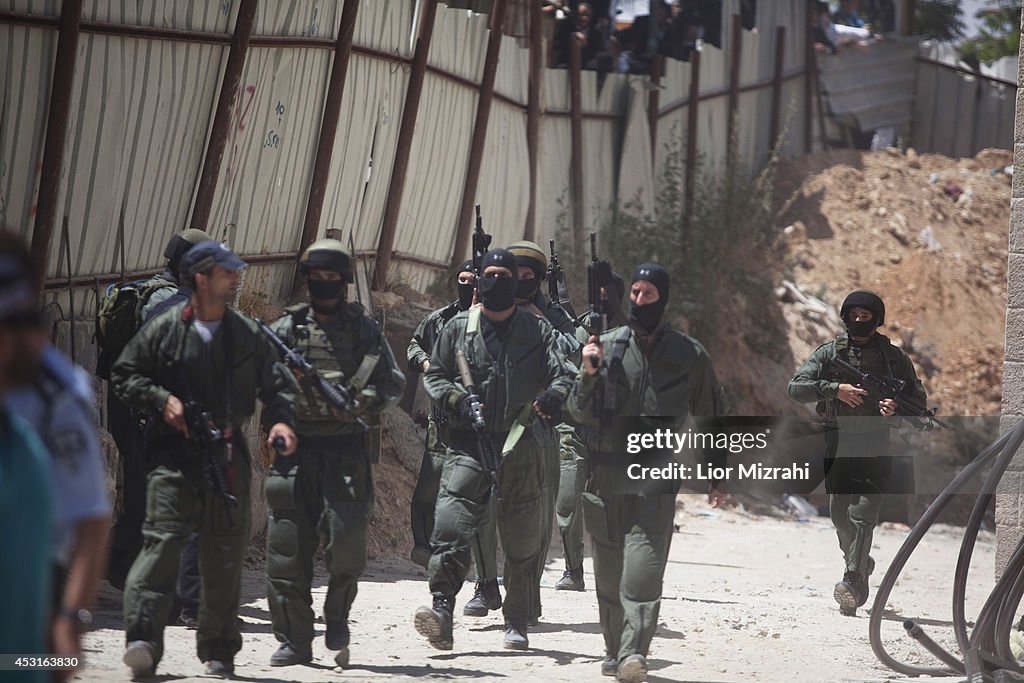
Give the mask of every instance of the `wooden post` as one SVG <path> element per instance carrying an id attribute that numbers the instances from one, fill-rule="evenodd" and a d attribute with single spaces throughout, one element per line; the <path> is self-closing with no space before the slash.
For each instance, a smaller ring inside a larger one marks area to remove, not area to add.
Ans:
<path id="1" fill-rule="evenodd" d="M 319 135 L 317 148 L 298 251 L 300 255 L 316 238 L 322 211 L 341 109 L 355 26 L 360 0 L 345 0 L 337 36 L 334 56 Z M 298 286 L 299 276 L 297 272 L 292 287 L 293 294 Z"/>
<path id="2" fill-rule="evenodd" d="M 540 110 L 541 78 L 543 67 L 542 9 L 539 2 L 534 2 L 530 11 L 529 22 L 529 68 L 527 122 L 527 136 L 529 172 L 529 188 L 528 207 L 524 231 L 524 239 L 536 242 L 536 208 L 538 179 Z"/>
<path id="3" fill-rule="evenodd" d="M 773 151 L 778 146 L 779 142 L 781 114 L 781 106 L 783 83 L 786 27 L 783 25 L 776 28 L 775 59 L 772 86 L 772 106 L 770 124 L 770 144 Z"/>
<path id="4" fill-rule="evenodd" d="M 804 153 L 811 153 L 813 144 L 812 131 L 812 114 L 814 105 L 813 94 L 813 79 L 815 75 L 813 71 L 814 55 L 814 23 L 816 19 L 815 9 L 816 5 L 815 0 L 808 0 L 806 4 L 805 38 L 804 89 Z"/>
<path id="5" fill-rule="evenodd" d="M 657 138 L 659 120 L 660 96 L 660 84 L 664 66 L 664 56 L 658 53 L 652 61 L 651 70 L 651 88 L 648 99 L 648 118 L 651 150 L 652 156 L 652 170 L 656 172 Z"/>
<path id="6" fill-rule="evenodd" d="M 395 157 L 392 168 L 383 220 L 374 262 L 374 271 L 371 287 L 380 290 L 385 288 L 393 250 L 399 215 L 420 101 L 436 13 L 438 0 L 426 0 L 413 57 L 409 83 L 404 104 Z"/>
<path id="7" fill-rule="evenodd" d="M 492 101 L 507 0 L 494 0 L 491 16 L 492 20 L 486 53 L 472 138 L 455 240 L 450 261 L 451 269 L 456 268 L 464 259 L 468 248 L 475 202 Z"/>
<path id="8" fill-rule="evenodd" d="M 700 71 L 701 53 L 695 49 L 691 52 L 690 65 L 690 83 L 688 105 L 687 143 L 686 156 L 685 201 L 684 222 L 682 240 L 682 245 L 685 250 L 692 225 L 695 203 L 695 169 L 697 162 L 698 129 L 699 123 L 698 115 L 700 92 Z"/>
<path id="9" fill-rule="evenodd" d="M 572 238 L 574 248 L 583 245 L 584 233 L 583 157 L 581 82 L 581 43 L 573 37 L 570 42 L 570 108 L 571 130 L 571 182 Z"/>
<path id="10" fill-rule="evenodd" d="M 35 218 L 30 251 L 38 280 L 36 284 L 41 297 L 47 271 L 49 251 L 51 245 L 60 188 L 76 61 L 82 9 L 82 0 L 64 0 L 61 10 L 60 25 L 48 109 L 45 137 Z"/>
<path id="11" fill-rule="evenodd" d="M 231 122 L 231 114 L 240 82 L 257 7 L 258 0 L 241 0 L 237 16 L 224 75 L 222 82 L 195 200 L 190 226 L 205 230 L 207 229 L 221 164 Z"/>
<path id="12" fill-rule="evenodd" d="M 739 105 L 740 72 L 742 53 L 742 16 L 737 12 L 731 16 L 729 83 L 728 110 L 727 159 L 730 164 L 736 159 L 739 129 L 739 121 L 738 117 Z"/>

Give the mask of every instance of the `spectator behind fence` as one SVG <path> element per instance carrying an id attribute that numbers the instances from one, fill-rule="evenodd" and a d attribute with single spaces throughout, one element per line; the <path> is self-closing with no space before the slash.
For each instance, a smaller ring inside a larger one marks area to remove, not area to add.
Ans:
<path id="1" fill-rule="evenodd" d="M 837 54 L 840 48 L 850 45 L 864 47 L 867 39 L 871 37 L 871 33 L 867 29 L 837 24 L 833 21 L 827 2 L 819 1 L 815 4 L 814 39 L 814 46 L 817 51 L 822 52 L 827 51 L 832 54 Z"/>
<path id="2" fill-rule="evenodd" d="M 6 397 L 15 389 L 31 382 L 37 372 L 44 339 L 36 296 L 34 269 L 24 242 L 14 233 L 0 231 L 0 538 L 3 548 L 0 558 L 0 585 L 6 588 L 3 604 L 4 618 L 0 620 L 0 653 L 41 655 L 47 653 L 47 628 L 52 589 L 52 566 L 53 510 L 48 456 L 44 446 L 27 425 L 6 407 Z M 52 680 L 49 670 L 23 671 L 19 680 L 40 683 Z"/>
<path id="3" fill-rule="evenodd" d="M 54 540 L 52 554 L 55 572 L 51 653 L 62 656 L 80 655 L 80 628 L 91 623 L 90 612 L 105 565 L 111 508 L 107 493 L 104 460 L 99 443 L 93 386 L 89 374 L 48 343 L 43 349 L 39 369 L 31 385 L 12 392 L 7 399 L 7 408 L 30 424 L 49 452 L 51 476 L 54 489 Z M 59 681 L 71 674 L 70 670 L 57 672 Z"/>
<path id="4" fill-rule="evenodd" d="M 833 21 L 838 25 L 859 28 L 866 28 L 865 22 L 860 13 L 861 5 L 860 0 L 841 0 L 839 9 L 833 16 Z"/>

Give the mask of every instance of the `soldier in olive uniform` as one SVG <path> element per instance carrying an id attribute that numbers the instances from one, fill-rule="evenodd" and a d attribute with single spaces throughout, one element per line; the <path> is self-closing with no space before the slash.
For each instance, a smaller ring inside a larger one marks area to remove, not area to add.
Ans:
<path id="1" fill-rule="evenodd" d="M 672 427 L 678 430 L 689 416 L 712 418 L 721 413 L 722 395 L 709 356 L 699 342 L 673 329 L 662 319 L 669 295 L 669 275 L 660 265 L 648 263 L 635 268 L 630 289 L 630 324 L 591 338 L 582 353 L 582 368 L 567 403 L 573 418 L 598 430 L 587 446 L 592 473 L 587 490 L 582 496 L 583 514 L 592 539 L 595 578 L 606 653 L 600 672 L 630 683 L 645 680 L 647 668 L 646 657 L 658 623 L 663 578 L 673 531 L 675 496 L 664 493 L 623 492 L 626 460 L 622 452 L 625 437 L 607 424 L 613 416 L 662 416 L 672 418 Z M 597 409 L 609 394 L 603 389 L 610 380 L 615 398 L 614 414 L 602 415 L 608 407 Z M 710 497 L 715 506 L 721 497 L 715 490 Z"/>
<path id="2" fill-rule="evenodd" d="M 411 503 L 411 521 L 414 543 L 411 555 L 412 561 L 426 568 L 432 551 L 430 540 L 434 523 L 434 510 L 437 497 L 445 452 L 444 435 L 447 425 L 439 419 L 443 414 L 432 404 L 429 414 L 425 449 Z M 414 373 L 425 373 L 429 367 L 433 348 L 442 328 L 458 313 L 469 309 L 473 302 L 474 276 L 472 260 L 467 260 L 461 266 L 457 275 L 458 299 L 441 308 L 430 313 L 418 325 L 410 341 L 407 351 L 409 370 Z"/>
<path id="3" fill-rule="evenodd" d="M 581 424 L 564 424 L 559 426 L 562 447 L 558 488 L 556 502 L 556 519 L 562 540 L 565 564 L 562 578 L 555 585 L 556 590 L 584 591 L 585 587 L 583 568 L 584 552 L 583 530 L 584 526 L 581 510 L 581 495 L 585 489 L 590 473 L 586 452 L 588 440 L 596 437 L 596 430 Z M 619 274 L 613 272 L 606 292 L 608 296 L 607 330 L 626 324 L 621 307 L 625 289 L 625 283 Z M 576 338 L 580 347 L 574 356 L 578 364 L 580 351 L 591 335 L 588 329 L 582 325 L 576 329 Z M 570 415 L 566 414 L 567 422 L 574 423 Z"/>
<path id="4" fill-rule="evenodd" d="M 334 410 L 304 377 L 288 396 L 294 401 L 300 445 L 296 459 L 278 459 L 267 480 L 266 489 L 270 512 L 267 536 L 268 597 L 275 636 L 282 643 L 269 662 L 274 667 L 311 662 L 314 627 L 311 593 L 314 554 L 321 534 L 325 539 L 325 560 L 330 576 L 324 611 L 327 649 L 337 651 L 334 662 L 343 667 L 348 664 L 350 635 L 347 618 L 356 595 L 358 579 L 366 567 L 367 520 L 373 504 L 373 482 L 367 433 L 347 411 Z M 309 288 L 311 303 L 292 306 L 271 328 L 284 342 L 298 351 L 330 382 L 343 381 L 350 395 L 358 401 L 358 413 L 378 415 L 399 401 L 406 382 L 377 323 L 367 316 L 360 305 L 346 300 L 346 287 L 354 280 L 350 258 L 339 241 L 326 238 L 309 245 L 298 264 Z"/>
<path id="5" fill-rule="evenodd" d="M 545 319 L 556 329 L 559 353 L 566 359 L 577 358 L 582 344 L 576 339 L 576 324 L 562 306 L 548 299 L 541 291 L 548 265 L 548 257 L 538 245 L 530 241 L 519 241 L 507 248 L 516 257 L 519 268 L 519 280 L 516 296 L 516 304 L 526 312 Z M 556 515 L 556 506 L 562 465 L 576 461 L 581 456 L 582 446 L 576 435 L 573 425 L 563 421 L 553 426 L 539 420 L 535 425 L 538 442 L 542 444 L 545 461 L 542 503 L 542 550 L 538 558 L 538 580 L 534 600 L 535 610 L 531 623 L 536 623 L 541 615 L 540 579 L 543 575 Z M 559 590 L 584 590 L 582 567 L 582 537 L 579 552 L 572 549 L 565 549 L 567 571 L 554 587 Z M 570 557 L 575 571 L 569 573 Z"/>
<path id="6" fill-rule="evenodd" d="M 428 569 L 434 607 L 420 607 L 415 614 L 415 627 L 437 649 L 453 648 L 452 617 L 456 596 L 467 574 L 471 545 L 492 494 L 490 475 L 483 467 L 479 438 L 488 439 L 501 459 L 498 499 L 498 527 L 505 553 L 504 577 L 506 590 L 503 612 L 506 621 L 504 647 L 525 650 L 537 574 L 537 556 L 541 551 L 541 506 L 543 457 L 531 424 L 534 419 L 556 420 L 572 380 L 572 370 L 558 354 L 555 332 L 549 323 L 517 308 L 514 300 L 518 277 L 515 257 L 504 249 L 494 249 L 485 255 L 477 294 L 482 305 L 457 315 L 441 330 L 424 383 L 431 398 L 446 410 L 450 424 L 448 449 L 438 498 L 432 542 L 434 549 Z M 486 425 L 482 436 L 474 431 L 474 406 L 457 369 L 457 352 L 464 353 L 483 408 Z"/>
<path id="7" fill-rule="evenodd" d="M 891 469 L 889 430 L 900 422 L 896 401 L 873 394 L 861 387 L 853 385 L 831 362 L 840 357 L 863 372 L 904 381 L 904 393 L 923 406 L 926 400 L 926 391 L 918 379 L 911 359 L 876 330 L 884 323 L 885 311 L 883 300 L 873 292 L 858 290 L 847 296 L 839 312 L 849 332 L 818 348 L 796 372 L 788 387 L 790 398 L 800 402 L 815 402 L 818 413 L 827 417 L 829 427 L 825 467 L 830 513 L 845 560 L 845 577 L 834 587 L 834 597 L 844 615 L 855 616 L 857 608 L 865 604 L 869 593 L 868 579 L 874 568 L 874 561 L 869 555 L 874 530 Z"/>
<path id="8" fill-rule="evenodd" d="M 113 389 L 107 392 L 107 418 L 108 428 L 117 445 L 122 469 L 122 507 L 112 531 L 107 576 L 112 585 L 122 589 L 132 563 L 142 546 L 142 526 L 145 514 L 147 464 L 143 452 L 143 442 L 138 418 L 117 397 Z M 179 266 L 182 257 L 193 245 L 212 238 L 206 233 L 197 229 L 188 229 L 171 237 L 165 248 L 166 267 L 164 271 L 139 285 L 140 289 L 149 293 L 141 311 L 143 321 L 148 321 L 159 306 L 169 300 L 181 285 Z M 117 359 L 101 349 L 97 372 L 100 377 L 109 379 L 109 368 Z"/>
<path id="9" fill-rule="evenodd" d="M 163 417 L 151 419 L 146 453 L 154 468 L 148 475 L 147 512 L 143 530 L 145 542 L 128 575 L 123 601 L 127 647 L 123 658 L 136 678 L 152 674 L 162 655 L 163 631 L 171 604 L 180 556 L 191 531 L 199 531 L 199 551 L 203 588 L 198 615 L 197 650 L 210 675 L 232 674 L 234 656 L 241 648 L 238 618 L 242 563 L 249 540 L 251 469 L 245 441 L 239 426 L 255 412 L 257 397 L 264 403 L 264 424 L 269 427 L 269 439 L 284 438 L 286 453 L 295 450 L 294 413 L 281 393 L 287 385 L 274 368 L 276 353 L 250 318 L 228 306 L 236 294 L 240 270 L 247 265 L 224 245 L 205 240 L 193 246 L 181 261 L 182 278 L 192 282 L 193 297 L 155 317 L 132 338 L 112 369 L 112 385 L 119 398 L 131 408 Z M 210 434 L 210 451 L 224 477 L 208 477 L 205 458 L 189 435 L 187 417 L 195 404 L 205 410 L 221 437 Z M 214 480 L 224 484 L 226 491 L 218 492 Z M 228 495 L 234 496 L 237 504 L 229 506 Z"/>

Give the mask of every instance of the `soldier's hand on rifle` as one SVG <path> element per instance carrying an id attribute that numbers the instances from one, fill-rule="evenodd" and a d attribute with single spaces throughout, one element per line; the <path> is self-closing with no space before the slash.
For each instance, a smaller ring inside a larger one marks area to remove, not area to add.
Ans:
<path id="1" fill-rule="evenodd" d="M 547 389 L 538 395 L 532 405 L 534 411 L 538 416 L 547 421 L 554 421 L 556 422 L 561 420 L 561 408 L 563 401 L 563 397 L 556 391 L 551 389 Z"/>
<path id="2" fill-rule="evenodd" d="M 879 401 L 880 415 L 888 417 L 894 415 L 898 406 L 894 399 L 883 399 Z"/>
<path id="3" fill-rule="evenodd" d="M 297 437 L 292 427 L 284 423 L 276 423 L 271 428 L 267 440 L 267 445 L 273 448 L 273 442 L 275 438 L 279 436 L 285 440 L 285 447 L 281 454 L 287 456 L 293 454 L 297 448 Z"/>
<path id="4" fill-rule="evenodd" d="M 429 360 L 424 360 L 422 364 L 422 373 L 426 373 L 430 366 L 430 364 Z"/>
<path id="5" fill-rule="evenodd" d="M 165 422 L 188 437 L 188 431 L 185 416 L 184 406 L 179 398 L 172 394 L 168 396 L 163 409 L 163 418 Z"/>
<path id="6" fill-rule="evenodd" d="M 839 386 L 837 396 L 839 400 L 848 406 L 853 407 L 857 407 L 863 404 L 864 398 L 868 394 L 867 390 L 847 383 L 843 383 Z"/>
<path id="7" fill-rule="evenodd" d="M 458 419 L 461 425 L 467 428 L 473 428 L 475 424 L 475 417 L 473 412 L 471 395 L 467 393 L 462 395 L 457 401 L 456 408 Z"/>
<path id="8" fill-rule="evenodd" d="M 603 361 L 603 347 L 599 342 L 597 335 L 592 335 L 588 340 L 582 351 L 583 365 L 585 372 L 590 375 L 596 375 Z"/>

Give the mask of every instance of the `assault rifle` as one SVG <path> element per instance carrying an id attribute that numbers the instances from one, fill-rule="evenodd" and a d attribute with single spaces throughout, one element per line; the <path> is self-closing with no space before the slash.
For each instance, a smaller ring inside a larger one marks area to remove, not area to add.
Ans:
<path id="1" fill-rule="evenodd" d="M 550 257 L 546 275 L 549 298 L 551 302 L 563 308 L 572 319 L 577 319 L 571 303 L 563 271 L 555 247 L 555 239 L 549 239 Z"/>
<path id="2" fill-rule="evenodd" d="M 333 383 L 321 375 L 311 363 L 300 353 L 290 347 L 274 333 L 272 329 L 257 317 L 254 321 L 282 356 L 288 366 L 310 380 L 313 385 L 328 403 L 337 411 L 346 411 L 364 431 L 369 431 L 369 426 L 358 414 L 359 404 L 357 400 L 353 398 L 342 382 Z"/>
<path id="3" fill-rule="evenodd" d="M 500 467 L 500 459 L 489 436 L 486 432 L 486 423 L 482 410 L 482 405 L 464 352 L 459 348 L 456 352 L 456 362 L 463 386 L 468 393 L 473 419 L 473 428 L 477 436 L 478 446 L 480 453 L 481 463 L 491 478 L 492 487 L 500 501 L 500 485 L 498 472 Z"/>
<path id="4" fill-rule="evenodd" d="M 192 399 L 186 383 L 183 393 L 189 396 L 183 401 L 184 415 L 188 433 L 187 439 L 192 449 L 198 452 L 203 462 L 204 475 L 213 492 L 226 503 L 225 512 L 230 528 L 236 528 L 231 508 L 239 506 L 237 499 L 231 492 L 225 465 L 220 460 L 217 453 L 217 446 L 223 442 L 225 446 L 227 465 L 231 465 L 233 448 L 232 439 L 234 433 L 230 430 L 223 430 L 216 427 L 210 414 L 197 401 Z M 179 371 L 184 377 L 184 369 Z"/>
<path id="5" fill-rule="evenodd" d="M 607 261 L 599 260 L 597 256 L 597 232 L 590 232 L 591 260 L 587 269 L 588 287 L 589 318 L 587 327 L 591 335 L 598 336 L 607 330 L 608 307 L 607 287 L 611 282 L 611 264 Z"/>
<path id="6" fill-rule="evenodd" d="M 482 277 L 482 261 L 489 248 L 492 239 L 492 235 L 485 233 L 483 229 L 480 205 L 475 204 L 476 220 L 475 228 L 472 239 L 472 253 L 473 269 L 475 277 L 475 286 L 479 287 L 480 278 Z"/>
<path id="7" fill-rule="evenodd" d="M 916 422 L 914 426 L 923 431 L 930 430 L 935 424 L 944 429 L 951 429 L 950 425 L 935 417 L 936 408 L 929 409 L 903 392 L 907 381 L 900 379 L 879 377 L 868 372 L 864 372 L 842 359 L 837 357 L 831 360 L 833 365 L 852 378 L 856 379 L 858 385 L 879 395 L 884 399 L 891 399 L 895 401 L 898 410 L 905 414 L 919 418 L 923 422 Z"/>

